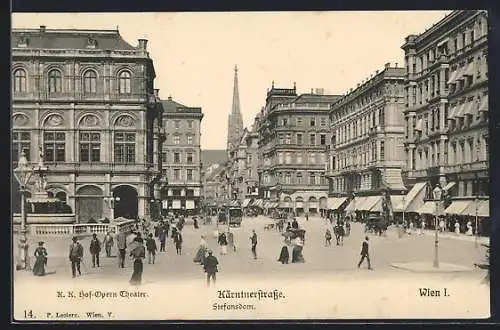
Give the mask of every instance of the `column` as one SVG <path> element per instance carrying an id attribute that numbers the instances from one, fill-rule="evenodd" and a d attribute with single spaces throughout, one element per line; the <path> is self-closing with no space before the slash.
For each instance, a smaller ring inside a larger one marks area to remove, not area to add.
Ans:
<path id="1" fill-rule="evenodd" d="M 467 190 L 467 196 L 472 196 L 474 194 L 473 189 L 473 180 L 468 180 L 466 183 L 467 187 L 466 192 Z"/>
<path id="2" fill-rule="evenodd" d="M 412 170 L 413 168 L 413 159 L 414 149 L 411 147 L 409 147 L 408 150 L 408 163 L 407 161 L 408 166 L 408 170 Z"/>
<path id="3" fill-rule="evenodd" d="M 458 196 L 463 196 L 466 194 L 464 193 L 465 187 L 465 182 L 463 181 L 459 181 L 458 186 Z"/>

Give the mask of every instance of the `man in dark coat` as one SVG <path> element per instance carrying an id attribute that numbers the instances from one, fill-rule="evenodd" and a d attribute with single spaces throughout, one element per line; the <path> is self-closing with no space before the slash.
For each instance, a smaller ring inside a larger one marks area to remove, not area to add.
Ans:
<path id="1" fill-rule="evenodd" d="M 119 250 L 119 268 L 124 268 L 125 259 L 126 253 L 127 244 L 126 239 L 126 234 L 123 232 L 122 232 L 117 235 L 117 246 Z"/>
<path id="2" fill-rule="evenodd" d="M 256 259 L 257 259 L 256 247 L 258 242 L 257 237 L 257 235 L 255 231 L 256 230 L 252 230 L 252 236 L 250 237 L 251 243 L 251 250 L 255 260 Z"/>
<path id="3" fill-rule="evenodd" d="M 101 250 L 101 243 L 96 234 L 94 233 L 90 243 L 90 251 L 92 258 L 92 266 L 94 269 L 97 263 L 97 267 L 99 267 L 99 254 Z"/>
<path id="4" fill-rule="evenodd" d="M 177 254 L 180 255 L 182 254 L 182 244 L 183 240 L 180 229 L 179 231 L 176 232 L 174 239 Z"/>
<path id="5" fill-rule="evenodd" d="M 148 257 L 148 264 L 155 263 L 155 257 L 157 249 L 156 241 L 155 240 L 152 233 L 150 233 L 147 240 L 146 241 L 146 246 Z"/>
<path id="6" fill-rule="evenodd" d="M 372 269 L 369 255 L 369 245 L 368 243 L 369 239 L 367 235 L 365 238 L 365 240 L 362 244 L 362 249 L 360 254 L 361 256 L 361 258 L 358 264 L 358 268 L 360 267 L 365 258 L 367 259 L 368 267 L 368 269 Z"/>
<path id="7" fill-rule="evenodd" d="M 207 286 L 210 286 L 210 278 L 212 278 L 213 283 L 215 286 L 216 278 L 216 274 L 218 271 L 217 267 L 218 263 L 218 259 L 214 256 L 212 251 L 208 251 L 208 255 L 205 259 L 204 264 L 204 270 L 207 274 Z"/>
<path id="8" fill-rule="evenodd" d="M 72 274 L 72 278 L 76 277 L 76 271 L 78 271 L 78 275 L 81 275 L 80 264 L 81 260 L 83 257 L 83 246 L 78 242 L 78 238 L 76 236 L 72 238 L 73 242 L 70 246 L 69 249 L 69 258 L 71 262 Z"/>
<path id="9" fill-rule="evenodd" d="M 160 227 L 159 232 L 160 250 L 160 252 L 164 252 L 165 251 L 166 239 L 167 233 L 164 227 Z"/>

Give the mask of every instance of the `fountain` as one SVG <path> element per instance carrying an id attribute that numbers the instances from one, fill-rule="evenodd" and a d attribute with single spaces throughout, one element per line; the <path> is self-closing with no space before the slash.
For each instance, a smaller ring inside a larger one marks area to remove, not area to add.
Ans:
<path id="1" fill-rule="evenodd" d="M 41 224 L 45 225 L 68 224 L 74 224 L 76 219 L 75 214 L 73 214 L 64 201 L 49 196 L 46 190 L 47 184 L 47 178 L 48 168 L 44 163 L 44 157 L 41 147 L 38 165 L 30 169 L 27 165 L 28 163 L 23 151 L 19 160 L 18 168 L 14 169 L 15 173 L 25 173 L 25 183 L 18 179 L 19 174 L 16 177 L 21 186 L 23 195 L 27 192 L 26 188 L 29 184 L 30 178 L 34 176 L 34 184 L 31 190 L 31 197 L 25 198 L 25 209 L 26 225 L 28 226 Z M 22 218 L 23 214 L 13 214 L 13 220 L 14 226 L 22 224 Z"/>

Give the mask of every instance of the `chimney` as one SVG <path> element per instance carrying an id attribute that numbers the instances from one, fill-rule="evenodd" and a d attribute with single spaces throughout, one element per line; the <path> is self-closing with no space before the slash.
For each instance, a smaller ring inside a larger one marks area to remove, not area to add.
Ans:
<path id="1" fill-rule="evenodd" d="M 350 88 L 349 92 L 352 93 L 353 89 L 354 88 Z"/>
<path id="2" fill-rule="evenodd" d="M 357 83 L 357 87 L 361 86 L 360 85 L 360 83 Z"/>
<path id="3" fill-rule="evenodd" d="M 143 50 L 147 50 L 147 44 L 148 40 L 146 39 L 138 39 L 138 45 L 139 49 Z"/>
<path id="4" fill-rule="evenodd" d="M 395 62 L 395 67 L 398 68 L 398 64 L 399 63 Z"/>
<path id="5" fill-rule="evenodd" d="M 385 68 L 389 68 L 390 66 L 390 62 L 389 62 L 385 64 Z"/>
<path id="6" fill-rule="evenodd" d="M 314 91 L 312 87 L 310 93 L 310 94 L 314 94 Z"/>
<path id="7" fill-rule="evenodd" d="M 168 97 L 169 102 L 170 101 L 172 101 L 172 97 L 170 94 Z"/>
<path id="8" fill-rule="evenodd" d="M 46 26 L 44 25 L 40 25 L 40 32 L 45 32 L 46 30 Z"/>

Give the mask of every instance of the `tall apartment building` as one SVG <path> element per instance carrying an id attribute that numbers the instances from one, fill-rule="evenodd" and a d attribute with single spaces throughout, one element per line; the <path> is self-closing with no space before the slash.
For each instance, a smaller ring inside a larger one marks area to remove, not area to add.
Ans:
<path id="1" fill-rule="evenodd" d="M 259 165 L 259 180 L 261 197 L 272 202 L 267 204 L 268 208 L 280 207 L 298 213 L 318 213 L 320 209 L 326 209 L 328 187 L 325 175 L 325 156 L 327 145 L 332 137 L 329 128 L 329 116 L 330 104 L 337 100 L 340 96 L 332 95 L 323 95 L 322 91 L 318 89 L 308 94 L 297 95 L 295 86 L 291 89 L 274 88 L 274 82 L 271 90 L 267 91 L 266 105 L 259 118 L 259 157 L 261 161 Z"/>
<path id="2" fill-rule="evenodd" d="M 103 30 L 47 29 L 44 25 L 36 29 L 13 29 L 11 35 L 12 61 L 12 158 L 15 163 L 23 150 L 32 166 L 40 160 L 40 148 L 48 169 L 46 189 L 50 195 L 65 201 L 76 215 L 77 222 L 85 222 L 92 218 L 97 220 L 113 216 L 122 216 L 130 218 L 147 216 L 150 210 L 149 203 L 159 188 L 157 184 L 161 175 L 161 164 L 156 157 L 164 134 L 161 128 L 161 107 L 159 103 L 158 90 L 154 90 L 155 69 L 147 48 L 147 40 L 139 39 L 136 47 L 123 40 L 118 30 Z M 114 205 L 110 200 L 120 198 Z M 12 188 L 18 189 L 15 181 Z"/>
<path id="3" fill-rule="evenodd" d="M 405 145 L 407 156 L 405 171 L 408 178 L 427 187 L 425 198 L 432 198 L 432 188 L 439 184 L 454 200 L 447 210 L 447 214 L 462 215 L 476 215 L 475 197 L 482 197 L 477 210 L 480 216 L 489 216 L 488 200 L 485 196 L 489 194 L 488 131 L 488 67 L 487 63 L 488 45 L 488 19 L 486 10 L 459 10 L 453 12 L 421 34 L 408 36 L 402 48 L 405 52 L 405 60 L 408 73 L 406 88 L 406 107 L 405 114 L 407 139 Z M 423 213 L 432 213 L 430 205 Z"/>
<path id="4" fill-rule="evenodd" d="M 392 67 L 387 63 L 382 71 L 378 71 L 369 79 L 332 104 L 330 115 L 332 137 L 329 152 L 328 176 L 329 180 L 329 196 L 338 196 L 329 203 L 334 204 L 330 209 L 336 210 L 349 198 L 351 202 L 348 207 L 351 211 L 364 211 L 381 212 L 382 202 L 381 196 L 384 192 L 398 197 L 405 189 L 402 178 L 401 171 L 405 159 L 404 148 L 404 99 L 405 69 L 396 66 Z M 356 197 L 352 200 L 353 192 Z"/>
<path id="5" fill-rule="evenodd" d="M 202 184 L 201 167 L 200 128 L 203 117 L 202 109 L 199 107 L 189 107 L 181 104 L 170 98 L 161 102 L 163 107 L 163 126 L 167 129 L 166 139 L 163 145 L 162 153 L 163 165 L 167 179 L 167 183 L 162 192 L 163 212 L 186 212 L 189 214 L 193 214 L 199 210 Z"/>

